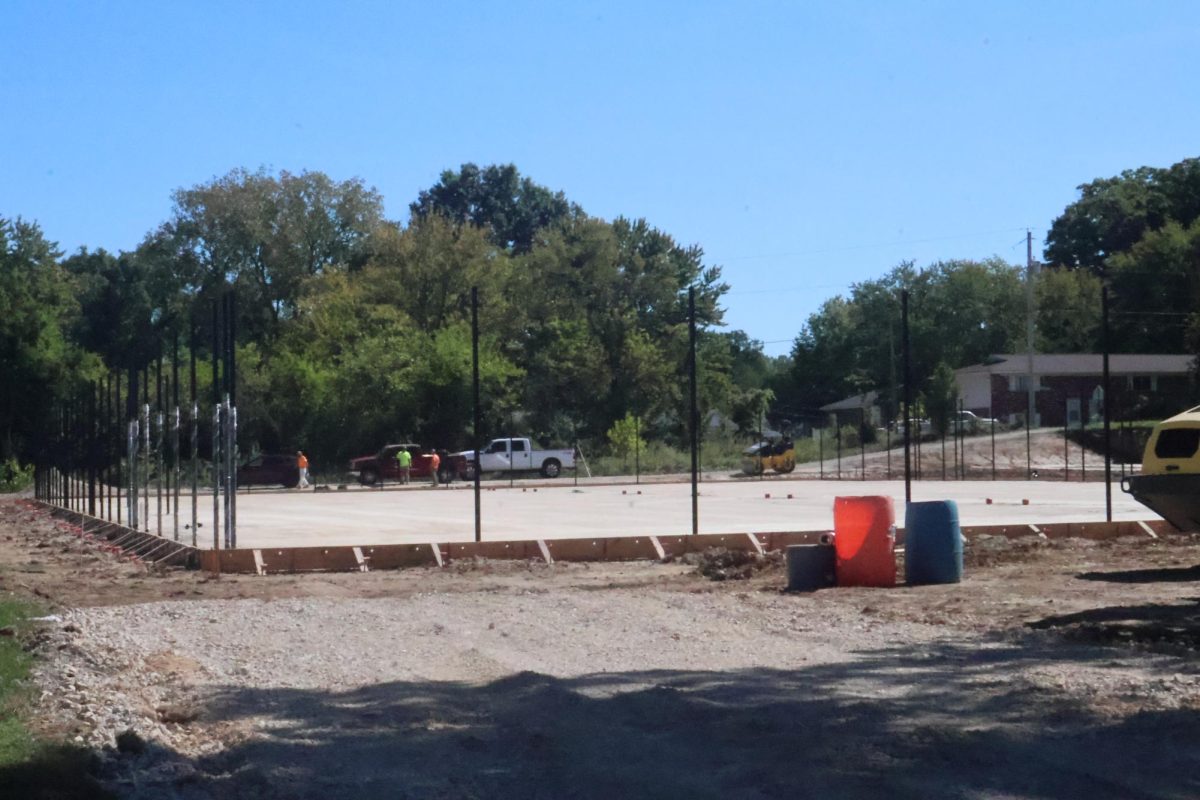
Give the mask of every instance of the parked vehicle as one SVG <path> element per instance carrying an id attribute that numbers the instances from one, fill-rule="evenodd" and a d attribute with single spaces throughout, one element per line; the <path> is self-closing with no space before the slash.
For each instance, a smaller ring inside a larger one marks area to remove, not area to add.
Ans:
<path id="1" fill-rule="evenodd" d="M 1200 531 L 1200 407 L 1195 407 L 1157 424 L 1147 442 L 1143 457 L 1141 474 L 1122 478 L 1121 488 L 1182 531 Z"/>
<path id="2" fill-rule="evenodd" d="M 396 455 L 403 449 L 408 450 L 412 456 L 412 461 L 409 474 L 411 479 L 429 479 L 431 475 L 431 452 L 418 444 L 413 443 L 387 444 L 374 455 L 355 458 L 350 461 L 349 472 L 357 477 L 360 484 L 370 486 L 383 482 L 400 480 L 400 469 Z M 443 455 L 439 468 L 439 480 L 443 483 L 448 483 L 461 474 L 464 463 L 463 459 Z"/>
<path id="3" fill-rule="evenodd" d="M 999 426 L 998 421 L 994 419 L 981 417 L 969 410 L 963 410 L 959 413 L 958 417 L 961 430 L 971 433 L 987 432 L 994 426 Z"/>
<path id="4" fill-rule="evenodd" d="M 575 469 L 575 449 L 554 449 L 544 450 L 537 447 L 535 442 L 527 438 L 499 438 L 492 441 L 479 455 L 481 473 L 504 472 L 525 472 L 536 471 L 546 478 L 557 478 L 563 469 Z M 463 479 L 474 480 L 474 470 L 475 450 L 467 450 L 452 455 L 463 460 Z"/>
<path id="5" fill-rule="evenodd" d="M 297 457 L 293 455 L 262 454 L 245 463 L 238 468 L 236 478 L 238 487 L 246 487 L 258 485 L 278 485 L 288 488 L 295 488 L 299 483 L 299 471 Z"/>
<path id="6" fill-rule="evenodd" d="M 796 467 L 794 442 L 790 438 L 784 437 L 775 441 L 761 441 L 743 450 L 742 470 L 746 475 L 758 475 L 769 469 L 779 473 L 791 473 Z"/>
<path id="7" fill-rule="evenodd" d="M 912 423 L 918 434 L 918 437 L 928 436 L 933 434 L 933 425 L 930 419 L 913 419 Z M 892 431 L 895 433 L 903 433 L 906 426 L 903 419 L 898 419 L 892 422 Z"/>

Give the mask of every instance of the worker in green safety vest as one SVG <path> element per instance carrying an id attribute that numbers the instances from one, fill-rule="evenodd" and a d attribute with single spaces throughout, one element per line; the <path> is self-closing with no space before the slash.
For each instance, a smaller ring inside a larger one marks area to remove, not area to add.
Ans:
<path id="1" fill-rule="evenodd" d="M 412 454 L 406 448 L 402 448 L 397 454 L 396 458 L 399 466 L 400 476 L 400 482 L 403 484 L 408 484 L 410 480 L 410 476 L 412 460 Z"/>

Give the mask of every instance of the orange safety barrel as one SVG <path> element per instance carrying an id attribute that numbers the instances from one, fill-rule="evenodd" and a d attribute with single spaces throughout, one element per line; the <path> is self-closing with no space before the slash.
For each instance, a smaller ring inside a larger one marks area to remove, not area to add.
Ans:
<path id="1" fill-rule="evenodd" d="M 834 518 L 837 586 L 894 587 L 896 579 L 896 571 L 894 550 L 895 532 L 894 502 L 890 496 L 859 496 L 855 497 L 835 497 Z"/>

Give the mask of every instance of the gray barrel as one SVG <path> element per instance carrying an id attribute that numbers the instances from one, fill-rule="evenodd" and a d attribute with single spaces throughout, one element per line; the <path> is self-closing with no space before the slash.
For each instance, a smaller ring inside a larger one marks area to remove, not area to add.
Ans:
<path id="1" fill-rule="evenodd" d="M 787 590 L 792 591 L 811 591 L 834 586 L 836 582 L 835 576 L 836 552 L 831 543 L 808 545 L 794 545 L 786 547 L 786 562 L 788 578 Z"/>

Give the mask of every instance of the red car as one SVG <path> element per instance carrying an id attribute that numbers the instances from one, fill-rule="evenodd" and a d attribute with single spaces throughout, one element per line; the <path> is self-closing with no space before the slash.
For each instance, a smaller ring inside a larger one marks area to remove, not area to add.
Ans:
<path id="1" fill-rule="evenodd" d="M 236 478 L 238 487 L 247 487 L 257 485 L 278 485 L 288 488 L 295 488 L 299 483 L 299 472 L 297 455 L 262 454 L 239 467 Z"/>
<path id="2" fill-rule="evenodd" d="M 431 468 L 431 453 L 420 445 L 411 443 L 385 445 L 376 455 L 355 458 L 350 461 L 349 473 L 356 475 L 360 484 L 369 486 L 388 481 L 400 481 L 400 469 L 396 457 L 402 448 L 407 450 L 413 455 L 409 478 L 429 480 Z M 461 474 L 463 459 L 442 454 L 439 469 L 439 480 L 443 483 L 448 483 L 455 477 Z"/>

